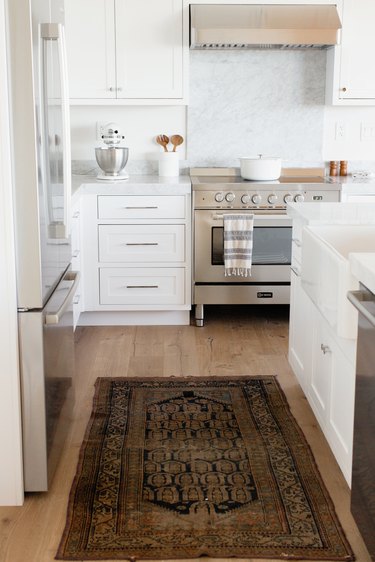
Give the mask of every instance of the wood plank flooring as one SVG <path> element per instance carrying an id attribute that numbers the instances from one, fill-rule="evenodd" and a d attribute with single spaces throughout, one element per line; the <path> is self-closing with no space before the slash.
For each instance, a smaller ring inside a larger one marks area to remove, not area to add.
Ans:
<path id="1" fill-rule="evenodd" d="M 206 307 L 205 327 L 199 328 L 193 326 L 151 327 L 91 327 L 79 328 L 76 332 L 76 366 L 77 376 L 75 413 L 71 431 L 50 491 L 46 494 L 42 493 L 27 494 L 24 507 L 0 507 L 0 562 L 53 562 L 64 526 L 69 492 L 75 472 L 80 445 L 91 412 L 94 380 L 99 376 L 179 376 L 276 375 L 287 397 L 293 413 L 304 432 L 311 447 L 321 473 L 330 493 L 343 527 L 359 562 L 372 562 L 349 511 L 349 490 L 311 410 L 289 366 L 287 358 L 288 340 L 288 307 L 271 307 L 249 306 L 223 307 Z"/>

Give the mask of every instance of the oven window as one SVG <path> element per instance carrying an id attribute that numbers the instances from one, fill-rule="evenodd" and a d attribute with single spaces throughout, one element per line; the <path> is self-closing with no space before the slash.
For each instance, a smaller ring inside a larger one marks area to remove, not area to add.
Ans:
<path id="1" fill-rule="evenodd" d="M 254 227 L 253 237 L 252 265 L 286 265 L 291 264 L 292 234 L 292 227 L 288 226 L 266 227 Z M 223 257 L 224 231 L 223 227 L 212 227 L 212 232 L 211 241 L 212 245 L 211 252 L 211 261 L 212 265 L 224 265 Z"/>

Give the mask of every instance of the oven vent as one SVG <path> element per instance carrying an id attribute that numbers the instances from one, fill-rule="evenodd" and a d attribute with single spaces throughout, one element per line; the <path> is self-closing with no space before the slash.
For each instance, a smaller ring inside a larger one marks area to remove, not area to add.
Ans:
<path id="1" fill-rule="evenodd" d="M 327 49 L 329 45 L 301 44 L 287 44 L 283 45 L 275 44 L 254 44 L 250 45 L 243 43 L 236 43 L 232 44 L 228 43 L 202 43 L 200 44 L 195 44 L 191 46 L 191 50 L 204 50 L 206 49 L 213 50 L 269 50 L 273 49 L 280 50 L 300 50 L 311 49 L 322 50 Z"/>
<path id="2" fill-rule="evenodd" d="M 324 49 L 338 43 L 341 24 L 336 5 L 312 4 L 287 5 L 275 4 L 190 4 L 190 49 Z"/>

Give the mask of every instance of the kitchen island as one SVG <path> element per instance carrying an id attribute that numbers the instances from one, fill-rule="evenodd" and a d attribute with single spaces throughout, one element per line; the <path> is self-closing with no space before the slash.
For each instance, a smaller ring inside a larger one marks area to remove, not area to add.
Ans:
<path id="1" fill-rule="evenodd" d="M 334 310 L 337 306 L 342 307 L 342 300 L 333 300 L 339 293 L 339 283 L 320 294 L 321 282 L 311 278 L 313 271 L 324 274 L 325 264 L 319 261 L 319 255 L 312 253 L 311 237 L 315 231 L 324 225 L 336 226 L 342 229 L 367 225 L 375 226 L 375 203 L 348 203 L 288 204 L 288 214 L 293 220 L 292 267 L 289 342 L 289 361 L 323 431 L 349 486 L 351 482 L 356 350 L 356 312 L 351 310 L 354 320 L 351 332 L 341 332 L 335 318 L 340 315 L 340 310 Z M 359 285 L 358 279 L 351 278 L 349 288 L 356 289 Z M 331 307 L 327 306 L 327 294 L 332 297 Z M 355 254 L 350 254 L 349 262 L 355 264 Z M 314 283 L 317 293 L 315 298 L 311 298 Z M 357 247 L 358 253 L 362 249 Z"/>

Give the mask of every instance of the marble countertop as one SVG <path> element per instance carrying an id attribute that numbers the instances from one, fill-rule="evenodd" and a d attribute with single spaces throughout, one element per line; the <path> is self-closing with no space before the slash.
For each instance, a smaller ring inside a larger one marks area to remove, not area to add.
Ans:
<path id="1" fill-rule="evenodd" d="M 287 209 L 287 213 L 291 218 L 303 220 L 306 225 L 356 225 L 375 224 L 375 203 L 364 203 L 348 202 L 346 203 L 289 203 Z M 371 291 L 375 293 L 375 253 L 356 253 L 349 254 L 349 260 L 351 272 L 357 280 L 363 284 Z"/>
<path id="2" fill-rule="evenodd" d="M 156 175 L 131 175 L 128 180 L 118 181 L 100 180 L 93 176 L 83 175 L 72 175 L 72 190 L 73 196 L 84 194 L 109 195 L 139 195 L 141 191 L 143 195 L 170 195 L 189 194 L 191 191 L 191 183 L 190 176 L 185 175 L 174 177 L 160 177 Z"/>
<path id="3" fill-rule="evenodd" d="M 351 175 L 346 176 L 327 176 L 326 178 L 332 186 L 339 186 L 341 193 L 343 197 L 356 195 L 357 196 L 371 196 L 375 195 L 375 176 L 366 178 L 360 177 L 354 177 Z"/>
<path id="4" fill-rule="evenodd" d="M 327 224 L 375 224 L 375 203 L 348 202 L 326 203 L 307 203 L 289 203 L 287 206 L 287 214 L 293 219 L 297 218 L 302 219 L 305 223 L 310 225 Z"/>

